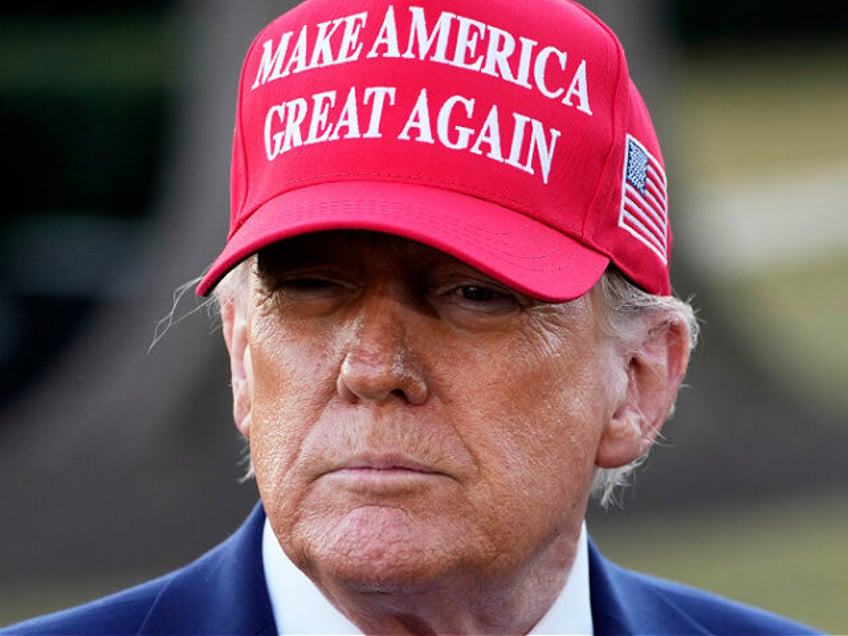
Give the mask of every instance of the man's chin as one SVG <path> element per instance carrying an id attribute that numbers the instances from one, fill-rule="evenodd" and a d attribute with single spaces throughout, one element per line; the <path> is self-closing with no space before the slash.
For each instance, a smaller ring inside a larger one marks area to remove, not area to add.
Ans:
<path id="1" fill-rule="evenodd" d="M 397 507 L 370 505 L 351 510 L 341 518 L 323 527 L 317 533 L 307 532 L 309 537 L 305 552 L 310 563 L 303 564 L 306 571 L 316 573 L 320 579 L 333 582 L 353 591 L 385 593 L 413 593 L 444 584 L 453 571 L 460 571 L 455 561 L 456 547 L 446 543 L 445 526 L 417 519 L 405 510 Z M 315 520 L 316 528 L 323 523 Z"/>

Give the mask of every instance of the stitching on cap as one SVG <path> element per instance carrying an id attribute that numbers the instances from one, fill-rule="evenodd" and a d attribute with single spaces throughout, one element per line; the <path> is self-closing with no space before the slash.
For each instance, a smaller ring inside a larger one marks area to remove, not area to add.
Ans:
<path id="1" fill-rule="evenodd" d="M 402 179 L 408 181 L 416 181 L 424 184 L 450 186 L 455 190 L 469 196 L 485 196 L 509 203 L 517 208 L 536 212 L 540 210 L 536 207 L 522 206 L 519 199 L 504 196 L 500 193 L 490 190 L 478 188 L 465 188 L 459 189 L 459 182 L 452 180 L 445 180 L 430 178 L 424 175 L 413 175 L 385 172 L 336 172 L 316 175 L 301 179 L 282 181 L 280 190 L 255 205 L 248 214 L 244 214 L 243 219 L 231 230 L 231 235 L 235 234 L 247 220 L 260 208 L 271 200 L 288 192 L 290 186 L 305 187 L 305 184 L 320 185 L 324 180 L 335 179 L 341 181 L 355 177 L 360 179 L 379 178 Z"/>

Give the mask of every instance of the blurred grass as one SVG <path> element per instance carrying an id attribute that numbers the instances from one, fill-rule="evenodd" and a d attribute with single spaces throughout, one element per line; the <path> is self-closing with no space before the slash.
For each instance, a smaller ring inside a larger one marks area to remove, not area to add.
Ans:
<path id="1" fill-rule="evenodd" d="M 848 286 L 845 279 L 848 274 L 848 255 L 841 258 L 827 258 L 791 268 L 770 271 L 726 285 L 722 290 L 729 305 L 734 306 L 734 315 L 752 344 L 751 351 L 765 371 L 785 390 L 821 408 L 826 408 L 838 414 L 836 421 L 848 428 L 848 390 L 848 339 L 845 332 L 848 321 Z"/>
<path id="2" fill-rule="evenodd" d="M 714 53 L 691 59 L 675 83 L 683 124 L 677 130 L 679 147 L 692 165 L 693 173 L 702 178 L 732 181 L 813 164 L 845 159 L 848 142 L 848 72 L 848 42 L 824 40 L 816 46 L 811 43 L 782 47 L 719 47 Z"/>
<path id="3" fill-rule="evenodd" d="M 832 634 L 848 634 L 848 493 L 818 499 L 749 506 L 743 510 L 704 512 L 678 518 L 671 513 L 661 519 L 630 522 L 619 527 L 606 523 L 602 531 L 592 533 L 605 555 L 624 566 L 712 591 L 733 599 L 767 609 L 805 623 Z"/>
<path id="4" fill-rule="evenodd" d="M 817 169 L 829 174 L 848 160 L 848 43 L 840 40 L 823 40 L 818 43 L 759 48 L 752 46 L 722 47 L 715 52 L 690 61 L 674 85 L 679 102 L 678 147 L 689 169 L 690 186 L 713 196 L 703 206 L 703 214 L 711 214 L 717 201 L 712 187 L 742 185 L 771 177 L 778 186 L 797 175 L 814 174 Z M 832 234 L 842 230 L 833 227 L 827 248 L 810 253 L 805 263 L 795 256 L 782 263 L 778 252 L 773 262 L 756 272 L 745 271 L 717 282 L 713 291 L 748 347 L 748 354 L 756 358 L 760 366 L 783 390 L 817 408 L 824 408 L 836 414 L 835 419 L 848 428 L 848 338 L 844 335 L 848 319 L 848 256 L 831 245 L 848 244 L 848 238 Z M 827 223 L 829 210 L 822 213 L 811 200 L 807 209 L 775 210 L 773 215 L 756 211 L 755 217 L 777 224 L 789 213 L 793 228 L 803 228 L 805 223 Z M 696 243 L 700 246 L 706 239 L 693 231 L 679 244 L 680 255 Z M 719 259 L 727 248 L 721 236 L 711 238 Z M 711 272 L 702 272 L 701 287 L 707 287 Z M 681 219 L 677 228 L 685 235 L 687 219 Z"/>

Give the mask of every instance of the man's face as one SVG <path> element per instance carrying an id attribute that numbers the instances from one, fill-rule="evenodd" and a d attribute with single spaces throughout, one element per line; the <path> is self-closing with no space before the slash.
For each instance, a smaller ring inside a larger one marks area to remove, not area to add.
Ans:
<path id="1" fill-rule="evenodd" d="M 316 580 L 332 581 L 363 590 L 422 589 L 447 582 L 504 581 L 542 561 L 566 571 L 583 517 L 599 444 L 615 407 L 609 384 L 610 355 L 588 296 L 558 306 L 529 299 L 439 251 L 401 238 L 366 232 L 331 232 L 291 239 L 260 252 L 247 306 L 240 310 L 245 338 L 243 382 L 234 382 L 239 427 L 248 436 L 261 499 L 278 539 L 292 560 Z"/>

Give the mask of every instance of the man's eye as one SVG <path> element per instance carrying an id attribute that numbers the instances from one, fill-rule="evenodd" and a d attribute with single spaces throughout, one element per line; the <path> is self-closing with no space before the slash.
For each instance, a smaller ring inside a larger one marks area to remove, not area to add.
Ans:
<path id="1" fill-rule="evenodd" d="M 520 304 L 516 296 L 509 291 L 494 285 L 465 284 L 455 286 L 447 296 L 452 300 L 451 305 L 457 310 L 468 312 L 478 315 L 500 315 L 510 313 L 519 308 Z"/>
<path id="2" fill-rule="evenodd" d="M 294 273 L 280 275 L 271 280 L 266 282 L 266 288 L 270 296 L 281 302 L 313 303 L 318 302 L 323 303 L 335 300 L 349 293 L 352 286 L 337 276 L 317 273 Z"/>
<path id="3" fill-rule="evenodd" d="M 505 296 L 493 289 L 475 285 L 468 285 L 460 287 L 457 291 L 464 300 L 475 302 L 484 303 L 499 299 L 503 299 Z"/>
<path id="4" fill-rule="evenodd" d="M 311 277 L 298 277 L 294 278 L 284 279 L 278 282 L 277 286 L 284 289 L 288 289 L 294 291 L 301 291 L 305 292 L 312 291 L 321 291 L 337 284 L 327 278 Z"/>

